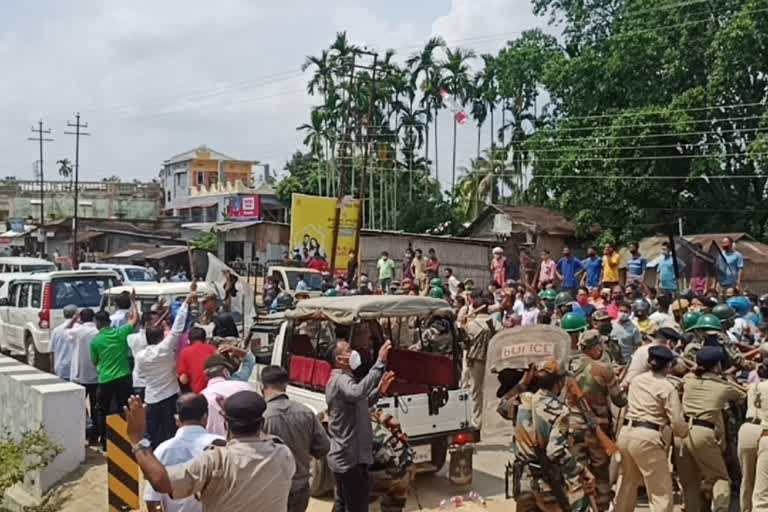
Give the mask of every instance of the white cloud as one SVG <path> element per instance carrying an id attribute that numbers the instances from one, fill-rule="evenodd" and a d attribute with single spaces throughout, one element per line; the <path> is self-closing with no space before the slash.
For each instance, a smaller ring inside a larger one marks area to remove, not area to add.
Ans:
<path id="1" fill-rule="evenodd" d="M 298 72 L 306 54 L 317 54 L 333 40 L 336 31 L 347 30 L 351 41 L 382 50 L 393 47 L 405 56 L 420 46 L 434 32 L 442 33 L 447 39 L 483 52 L 497 49 L 518 30 L 529 27 L 532 20 L 527 0 L 453 0 L 448 13 L 441 17 L 413 16 L 412 10 L 436 9 L 427 3 L 382 14 L 375 6 L 352 0 L 285 0 L 281 2 L 238 0 L 135 0 L 131 2 L 83 0 L 68 3 L 68 9 L 24 13 L 24 22 L 9 28 L 0 24 L 0 54 L 4 77 L 0 82 L 0 105 L 6 117 L 0 128 L 0 146 L 5 158 L 0 174 L 31 178 L 31 164 L 37 157 L 36 147 L 26 140 L 30 124 L 42 116 L 56 140 L 46 146 L 46 175 L 54 176 L 55 160 L 74 155 L 74 139 L 62 133 L 79 109 L 94 135 L 82 142 L 81 170 L 84 180 L 118 174 L 127 179 L 155 177 L 163 159 L 203 143 L 237 157 L 259 159 L 279 168 L 302 141 L 295 128 L 307 119 L 310 105 L 316 101 L 305 94 L 306 76 Z M 441 171 L 449 166 L 450 124 L 441 125 Z M 459 162 L 466 163 L 474 138 L 469 122 L 462 130 Z M 35 9 L 27 3 L 20 3 L 14 9 Z"/>

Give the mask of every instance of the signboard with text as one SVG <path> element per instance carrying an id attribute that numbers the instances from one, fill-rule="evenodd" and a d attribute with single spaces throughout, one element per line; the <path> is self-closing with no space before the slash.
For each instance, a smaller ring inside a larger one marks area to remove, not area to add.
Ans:
<path id="1" fill-rule="evenodd" d="M 253 195 L 249 196 L 240 196 L 231 198 L 229 204 L 229 215 L 232 221 L 258 220 L 261 218 L 261 196 L 257 195 Z"/>

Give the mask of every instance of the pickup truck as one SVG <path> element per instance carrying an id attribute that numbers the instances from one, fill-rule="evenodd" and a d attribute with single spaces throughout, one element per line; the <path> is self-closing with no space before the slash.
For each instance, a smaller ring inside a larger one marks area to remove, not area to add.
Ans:
<path id="1" fill-rule="evenodd" d="M 259 390 L 261 369 L 267 361 L 265 354 L 271 353 L 270 364 L 282 366 L 288 371 L 290 379 L 288 393 L 291 398 L 306 405 L 322 418 L 326 410 L 325 387 L 331 376 L 332 367 L 328 360 L 329 349 L 340 339 L 348 340 L 361 355 L 365 366 L 372 364 L 380 346 L 389 338 L 393 344 L 387 367 L 397 376 L 388 396 L 380 398 L 376 406 L 398 419 L 414 450 L 417 472 L 437 472 L 444 465 L 449 447 L 457 435 L 475 436 L 476 431 L 471 422 L 472 405 L 469 390 L 458 387 L 462 366 L 461 350 L 455 332 L 453 313 L 445 301 L 426 297 L 404 296 L 346 296 L 342 297 L 319 297 L 299 301 L 295 309 L 285 311 L 281 323 L 276 317 L 262 326 L 258 323 L 252 327 L 252 350 L 260 355 L 257 366 L 250 380 Z M 332 488 L 332 475 L 323 459 L 312 461 L 311 493 L 318 497 Z M 421 336 L 435 319 L 442 319 L 443 330 L 448 329 L 438 350 Z"/>

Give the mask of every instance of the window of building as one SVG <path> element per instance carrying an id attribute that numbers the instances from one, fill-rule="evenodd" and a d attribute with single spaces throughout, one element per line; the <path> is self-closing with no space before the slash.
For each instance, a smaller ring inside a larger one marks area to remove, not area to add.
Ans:
<path id="1" fill-rule="evenodd" d="M 205 174 L 202 172 L 197 172 L 196 175 L 196 184 L 199 185 L 204 185 L 205 179 Z"/>

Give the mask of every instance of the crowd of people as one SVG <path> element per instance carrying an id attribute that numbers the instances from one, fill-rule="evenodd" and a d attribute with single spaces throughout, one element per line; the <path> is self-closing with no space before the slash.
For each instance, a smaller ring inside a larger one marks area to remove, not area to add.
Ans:
<path id="1" fill-rule="evenodd" d="M 500 379 L 498 414 L 508 420 L 515 435 L 513 485 L 518 510 L 634 510 L 639 488 L 644 488 L 651 510 L 671 511 L 676 482 L 687 509 L 727 510 L 732 496 L 739 496 L 742 511 L 768 507 L 768 462 L 761 424 L 768 428 L 768 401 L 760 400 L 768 378 L 768 363 L 759 363 L 767 345 L 768 295 L 757 297 L 741 291 L 743 260 L 729 239 L 722 240 L 723 262 L 715 282 L 693 282 L 689 290 L 678 294 L 676 276 L 683 262 L 670 263 L 672 248 L 665 246 L 656 262 L 657 286 L 646 285 L 647 261 L 632 244 L 625 277 L 620 271 L 620 257 L 611 245 L 605 245 L 602 257 L 591 247 L 585 260 L 576 259 L 567 247 L 557 262 L 544 250 L 533 273 L 529 260 L 511 264 L 501 248 L 492 249 L 489 286 L 477 289 L 471 279 L 462 280 L 438 259 L 436 251 L 408 250 L 400 266 L 384 251 L 378 261 L 376 286 L 352 264 L 349 275 L 325 279 L 326 295 L 384 293 L 428 296 L 446 300 L 456 311 L 456 327 L 464 344 L 462 385 L 471 388 L 473 423 L 481 428 L 484 408 L 483 389 L 488 342 L 495 332 L 547 324 L 561 328 L 571 340 L 568 359 L 550 359 L 515 371 L 516 379 Z M 326 427 L 309 409 L 287 397 L 288 373 L 275 365 L 262 370 L 260 394 L 247 383 L 255 362 L 252 352 L 242 347 L 232 318 L 214 294 L 198 305 L 194 282 L 189 297 L 175 309 L 159 302 L 140 316 L 131 294 L 118 296 L 115 314 L 65 308 L 65 323 L 54 330 L 55 373 L 85 386 L 94 427 L 88 439 L 106 447 L 104 416 L 127 404 L 128 434 L 149 486 L 145 496 L 150 510 L 248 510 L 257 502 L 269 510 L 303 511 L 308 507 L 310 458 L 325 457 L 336 481 L 336 512 L 368 510 L 376 424 L 399 433 L 399 423 L 370 410 L 396 377 L 386 369 L 391 343 L 385 342 L 365 376 L 360 375 L 361 356 L 345 341 L 338 341 L 328 355 L 335 370 L 325 390 L 328 407 Z M 610 470 L 613 452 L 605 439 L 621 454 L 618 485 Z M 572 380 L 581 393 L 564 390 Z M 401 509 L 404 496 L 391 510 Z"/>

